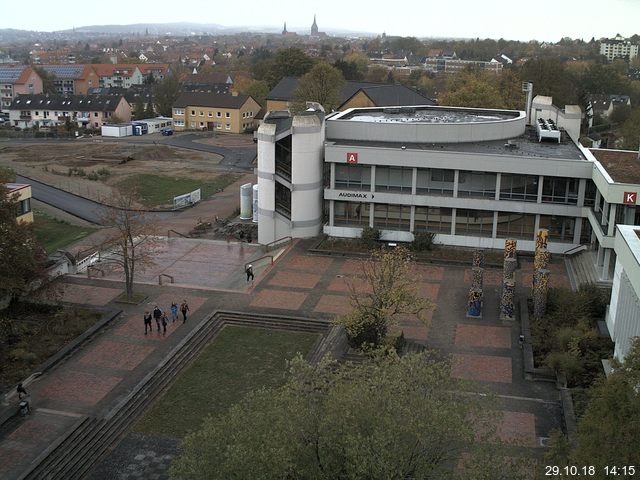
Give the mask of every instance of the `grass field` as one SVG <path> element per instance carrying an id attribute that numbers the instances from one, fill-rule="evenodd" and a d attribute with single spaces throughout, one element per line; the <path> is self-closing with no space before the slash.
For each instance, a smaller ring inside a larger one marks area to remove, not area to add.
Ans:
<path id="1" fill-rule="evenodd" d="M 174 197 L 183 194 L 189 193 L 200 188 L 201 190 L 201 198 L 206 199 L 236 181 L 241 176 L 233 174 L 222 174 L 209 181 L 203 181 L 190 178 L 148 174 L 140 174 L 128 178 L 117 184 L 117 187 L 121 190 L 127 191 L 133 188 L 137 189 L 140 203 L 148 207 L 167 206 L 172 205 Z"/>
<path id="2" fill-rule="evenodd" d="M 298 333 L 252 328 L 227 326 L 211 344 L 203 350 L 194 364 L 179 376 L 173 384 L 134 427 L 135 431 L 182 438 L 190 431 L 199 428 L 204 418 L 209 415 L 220 413 L 238 401 L 248 392 L 266 386 L 278 385 L 283 381 L 286 368 L 286 361 L 292 358 L 298 351 L 304 355 L 311 349 L 317 338 L 317 334 Z"/>
<path id="3" fill-rule="evenodd" d="M 87 236 L 97 230 L 90 227 L 79 227 L 57 219 L 52 217 L 41 211 L 34 210 L 34 230 L 36 237 L 47 253 L 51 253 Z"/>

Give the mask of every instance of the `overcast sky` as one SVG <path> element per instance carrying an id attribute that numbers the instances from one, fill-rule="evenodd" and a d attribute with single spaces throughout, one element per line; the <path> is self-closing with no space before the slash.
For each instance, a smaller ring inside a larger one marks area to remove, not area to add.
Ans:
<path id="1" fill-rule="evenodd" d="M 374 1 L 326 0 L 307 2 L 299 0 L 213 2 L 209 0 L 170 1 L 166 0 L 149 1 L 109 0 L 103 3 L 85 3 L 64 4 L 47 0 L 32 0 L 25 4 L 15 2 L 13 7 L 3 9 L 0 28 L 10 28 L 51 31 L 91 25 L 177 22 L 178 21 L 220 24 L 226 26 L 268 26 L 280 29 L 286 20 L 289 31 L 308 33 L 315 12 L 320 31 L 327 29 L 343 29 L 392 35 L 426 37 L 501 38 L 525 41 L 533 39 L 554 42 L 565 36 L 588 40 L 592 37 L 612 37 L 617 33 L 627 36 L 640 32 L 640 0 L 555 0 L 535 1 L 513 0 L 416 0 Z"/>

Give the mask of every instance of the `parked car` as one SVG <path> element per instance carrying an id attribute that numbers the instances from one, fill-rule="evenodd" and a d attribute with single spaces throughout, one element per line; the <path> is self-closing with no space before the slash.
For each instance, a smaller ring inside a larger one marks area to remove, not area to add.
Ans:
<path id="1" fill-rule="evenodd" d="M 164 128 L 161 130 L 161 134 L 164 136 L 168 136 L 173 135 L 173 129 L 169 128 Z"/>

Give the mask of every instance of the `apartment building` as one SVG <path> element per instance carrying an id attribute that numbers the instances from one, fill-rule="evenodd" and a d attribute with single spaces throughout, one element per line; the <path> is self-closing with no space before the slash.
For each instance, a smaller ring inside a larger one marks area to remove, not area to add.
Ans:
<path id="1" fill-rule="evenodd" d="M 183 92 L 173 104 L 173 122 L 176 130 L 204 130 L 231 133 L 241 133 L 253 130 L 255 125 L 255 117 L 260 110 L 260 105 L 249 95 L 232 95 L 197 92 Z"/>
<path id="2" fill-rule="evenodd" d="M 91 65 L 78 65 L 40 65 L 43 69 L 53 76 L 53 82 L 57 93 L 61 95 L 86 95 L 89 88 L 99 87 L 99 77 Z"/>
<path id="3" fill-rule="evenodd" d="M 606 56 L 609 61 L 611 61 L 617 58 L 632 60 L 638 56 L 639 45 L 633 44 L 628 40 L 618 35 L 613 39 L 605 39 L 600 42 L 600 54 Z"/>
<path id="4" fill-rule="evenodd" d="M 43 89 L 42 79 L 31 67 L 19 65 L 9 65 L 5 66 L 0 66 L 0 111 L 5 113 L 9 111 L 9 107 L 16 96 L 23 94 L 37 94 L 42 93 Z"/>

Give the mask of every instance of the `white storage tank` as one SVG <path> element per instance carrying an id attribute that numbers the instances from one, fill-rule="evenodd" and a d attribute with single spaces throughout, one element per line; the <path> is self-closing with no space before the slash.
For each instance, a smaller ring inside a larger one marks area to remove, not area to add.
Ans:
<path id="1" fill-rule="evenodd" d="M 252 205 L 253 209 L 252 216 L 252 222 L 254 223 L 258 223 L 258 184 L 254 184 L 252 188 L 253 194 Z"/>
<path id="2" fill-rule="evenodd" d="M 252 204 L 253 200 L 252 195 L 252 183 L 246 183 L 240 187 L 240 220 L 247 220 L 252 219 Z"/>

